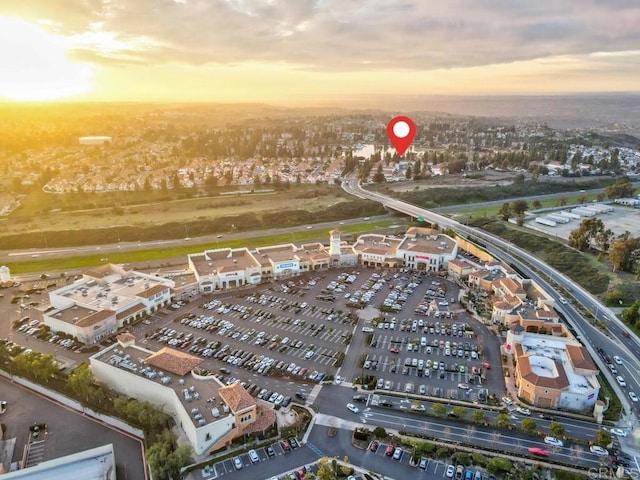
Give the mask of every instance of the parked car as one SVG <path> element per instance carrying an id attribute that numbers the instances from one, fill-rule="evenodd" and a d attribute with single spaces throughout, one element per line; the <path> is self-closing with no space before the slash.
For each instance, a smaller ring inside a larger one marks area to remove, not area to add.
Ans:
<path id="1" fill-rule="evenodd" d="M 403 452 L 402 448 L 396 448 L 393 454 L 392 458 L 395 460 L 400 460 L 403 454 Z"/>
<path id="2" fill-rule="evenodd" d="M 255 450 L 254 451 L 253 449 L 248 451 L 248 455 L 252 463 L 258 463 L 260 462 L 260 458 Z"/>
<path id="3" fill-rule="evenodd" d="M 241 459 L 237 456 L 238 457 L 234 457 L 234 466 L 236 470 L 239 470 L 243 468 L 243 464 Z"/>

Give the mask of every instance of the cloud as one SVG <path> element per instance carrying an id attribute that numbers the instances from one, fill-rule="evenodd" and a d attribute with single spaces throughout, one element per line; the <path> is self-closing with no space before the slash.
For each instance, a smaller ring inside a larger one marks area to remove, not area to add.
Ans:
<path id="1" fill-rule="evenodd" d="M 104 63 L 137 63 L 155 65 L 171 62 L 198 65 L 210 63 L 232 64 L 243 63 L 277 63 L 326 72 L 384 69 L 429 70 L 501 64 L 549 57 L 635 50 L 640 43 L 640 3 L 630 0 L 555 0 L 551 2 L 521 2 L 510 0 L 128 0 L 24 0 L 0 6 L 0 14 L 12 14 L 28 18 L 48 21 L 48 28 L 57 33 L 86 39 L 76 44 L 76 56 Z M 117 48 L 106 49 L 101 45 L 98 33 L 110 36 Z M 94 42 L 86 41 L 94 33 Z"/>

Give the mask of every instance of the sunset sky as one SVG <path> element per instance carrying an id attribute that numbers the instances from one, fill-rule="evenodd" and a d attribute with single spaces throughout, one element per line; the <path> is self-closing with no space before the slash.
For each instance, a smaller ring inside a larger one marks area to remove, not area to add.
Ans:
<path id="1" fill-rule="evenodd" d="M 109 101 L 193 101 L 310 103 L 353 94 L 462 95 L 640 91 L 640 2 L 634 0 L 158 0 L 0 0 L 0 98 L 15 100 L 67 99 Z"/>

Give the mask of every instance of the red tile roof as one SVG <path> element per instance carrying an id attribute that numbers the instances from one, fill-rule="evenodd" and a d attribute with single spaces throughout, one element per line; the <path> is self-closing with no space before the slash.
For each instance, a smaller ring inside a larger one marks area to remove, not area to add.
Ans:
<path id="1" fill-rule="evenodd" d="M 256 404 L 256 403 L 252 396 L 237 382 L 230 385 L 219 388 L 219 395 L 222 399 L 229 407 L 233 413 L 243 410 Z"/>
<path id="2" fill-rule="evenodd" d="M 184 376 L 204 361 L 200 358 L 177 350 L 165 347 L 151 355 L 146 359 L 146 363 L 171 373 Z"/>

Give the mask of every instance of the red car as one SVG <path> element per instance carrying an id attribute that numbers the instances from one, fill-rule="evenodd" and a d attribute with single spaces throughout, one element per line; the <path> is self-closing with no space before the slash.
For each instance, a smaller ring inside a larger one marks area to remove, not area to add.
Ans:
<path id="1" fill-rule="evenodd" d="M 392 456 L 395 450 L 395 447 L 392 445 L 388 445 L 386 449 L 385 454 L 387 456 Z"/>
<path id="2" fill-rule="evenodd" d="M 528 450 L 531 454 L 544 457 L 548 457 L 550 453 L 546 450 L 542 448 L 538 447 L 530 447 Z"/>
<path id="3" fill-rule="evenodd" d="M 395 348 L 391 348 L 389 351 L 392 353 L 396 353 L 395 354 L 399 353 L 399 349 L 398 349 L 394 347 Z"/>
<path id="4" fill-rule="evenodd" d="M 491 368 L 491 366 L 488 362 L 484 362 L 480 365 L 484 368 L 487 369 L 487 370 Z"/>

